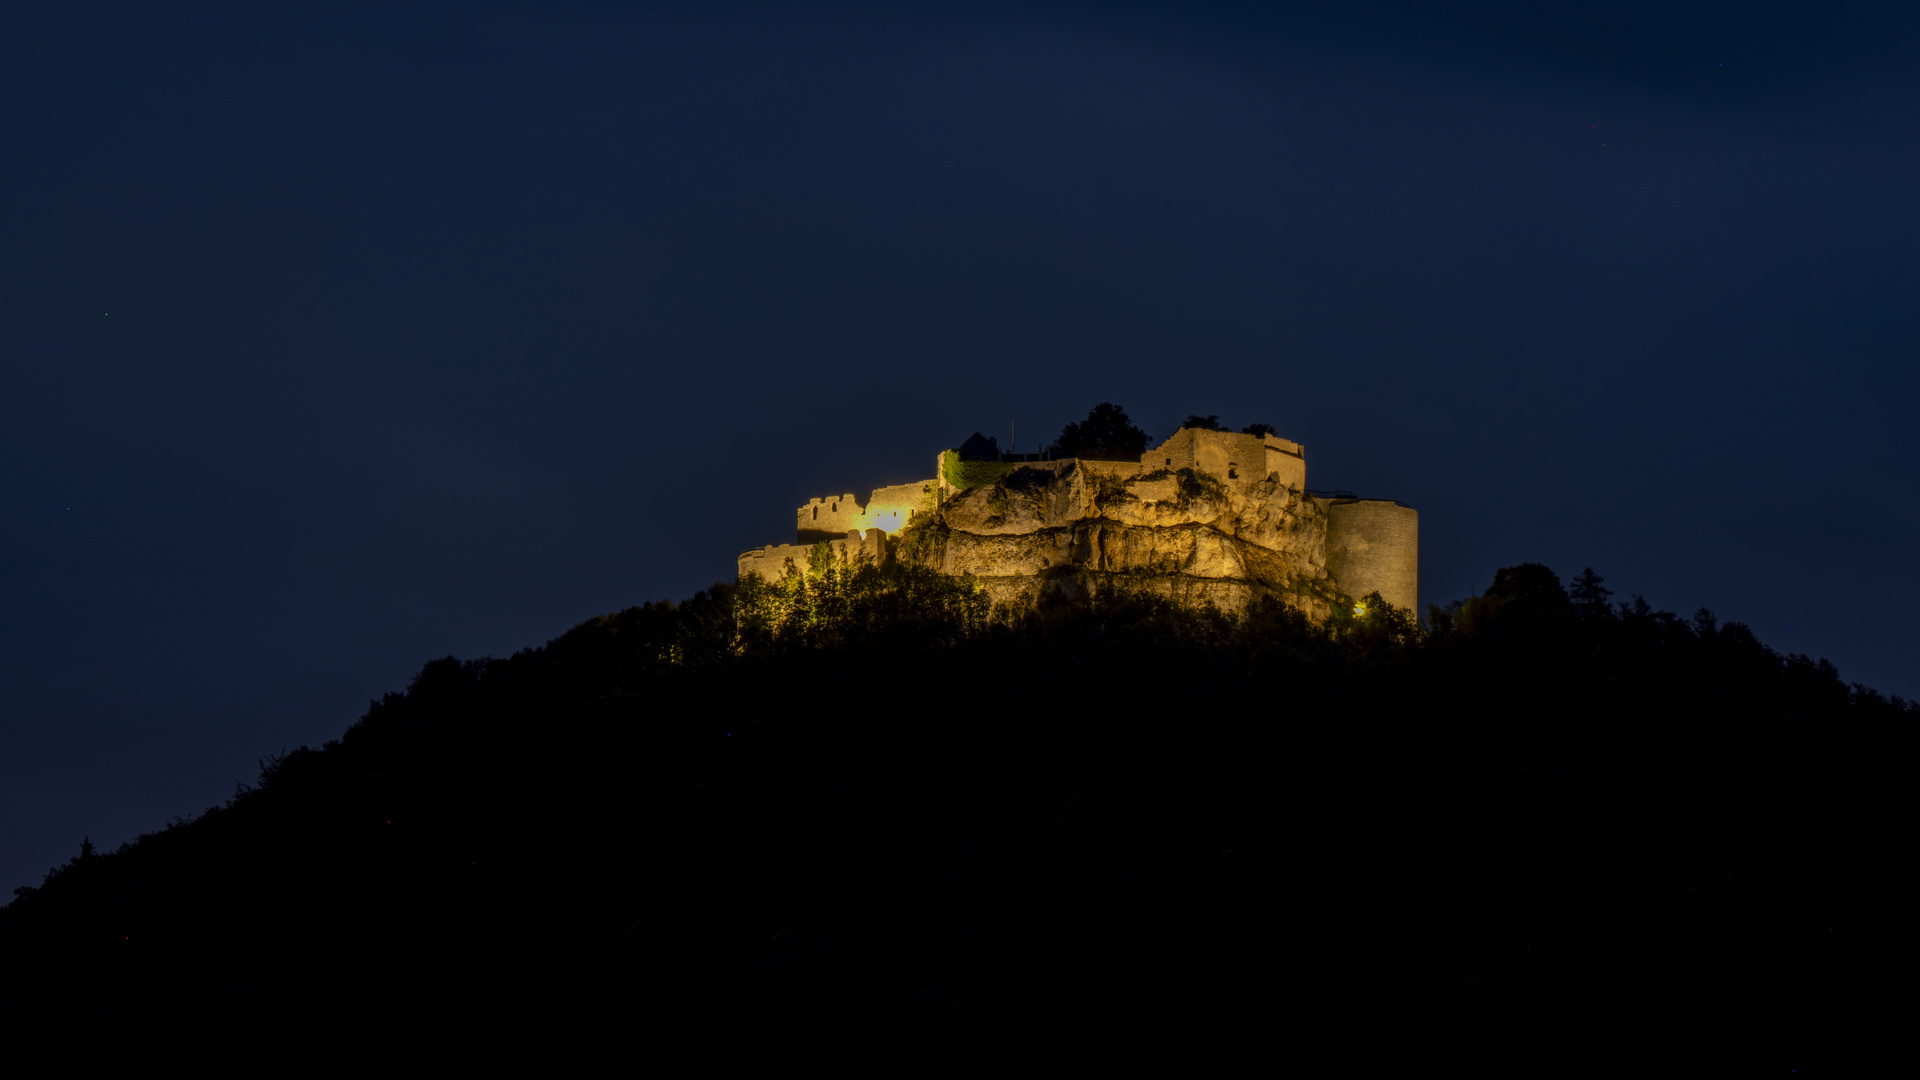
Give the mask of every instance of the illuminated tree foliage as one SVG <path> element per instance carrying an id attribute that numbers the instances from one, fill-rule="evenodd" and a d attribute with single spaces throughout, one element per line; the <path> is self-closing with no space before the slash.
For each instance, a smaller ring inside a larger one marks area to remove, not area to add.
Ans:
<path id="1" fill-rule="evenodd" d="M 753 573 L 740 583 L 734 595 L 739 648 L 752 653 L 793 647 L 824 648 L 844 646 L 877 634 L 912 635 L 925 642 L 956 643 L 982 631 L 989 615 L 989 600 L 970 576 L 953 577 L 897 560 L 879 567 L 863 552 L 851 563 L 838 560 L 827 542 L 810 548 L 806 571 L 790 565 L 780 581 L 770 582 Z"/>

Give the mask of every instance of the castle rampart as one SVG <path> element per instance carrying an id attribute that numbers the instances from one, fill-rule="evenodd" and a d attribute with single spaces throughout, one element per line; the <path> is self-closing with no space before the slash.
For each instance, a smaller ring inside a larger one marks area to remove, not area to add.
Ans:
<path id="1" fill-rule="evenodd" d="M 757 573 L 766 580 L 779 581 L 784 577 L 789 565 L 798 573 L 808 572 L 813 542 L 790 545 L 771 545 L 742 552 L 738 558 L 738 575 L 743 578 L 750 573 Z M 850 532 L 838 538 L 825 541 L 833 558 L 842 563 L 857 562 L 863 555 L 877 564 L 886 558 L 886 537 L 881 530 L 875 528 L 860 532 Z"/>
<path id="2" fill-rule="evenodd" d="M 814 498 L 797 510 L 797 543 L 806 544 L 845 536 L 850 532 L 859 532 L 867 527 L 865 508 L 859 504 L 854 493 Z"/>
<path id="3" fill-rule="evenodd" d="M 913 483 L 876 488 L 873 492 L 866 510 L 869 527 L 878 528 L 890 535 L 898 534 L 916 515 L 934 508 L 936 481 L 928 480 Z"/>
<path id="4" fill-rule="evenodd" d="M 861 505 L 854 494 L 817 497 L 797 509 L 796 543 L 806 545 L 876 528 L 890 534 L 898 533 L 919 512 L 933 508 L 935 480 L 876 488 L 866 505 Z"/>

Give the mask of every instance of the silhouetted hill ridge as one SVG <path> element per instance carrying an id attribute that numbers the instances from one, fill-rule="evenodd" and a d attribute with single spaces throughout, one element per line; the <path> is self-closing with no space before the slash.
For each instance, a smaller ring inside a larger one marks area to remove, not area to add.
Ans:
<path id="1" fill-rule="evenodd" d="M 331 1019 L 347 1032 L 400 1023 L 416 1034 L 512 1018 L 521 1030 L 626 1030 L 640 1014 L 686 1038 L 740 1024 L 878 1025 L 892 1031 L 1008 1031 L 1139 1020 L 1326 1039 L 1387 1028 L 1460 1037 L 1579 1032 L 1610 1019 L 1644 1034 L 1710 1032 L 1789 1057 L 1827 1054 L 1875 1009 L 1850 997 L 1870 896 L 1885 885 L 1869 850 L 1895 809 L 1885 761 L 1914 706 L 1842 683 L 1830 664 L 1772 652 L 1742 626 L 1569 596 L 1545 568 L 1509 568 L 1484 596 L 1429 615 L 1429 631 L 1381 604 L 1321 628 L 1272 606 L 1237 620 L 1120 591 L 991 614 L 970 600 L 967 583 L 892 567 L 805 584 L 727 586 L 598 618 L 506 659 L 436 659 L 332 741 L 263 759 L 259 780 L 223 805 L 109 851 L 79 855 L 0 911 L 0 955 L 12 1016 L 80 1016 L 104 1032 L 183 1022 L 196 1011 Z"/>

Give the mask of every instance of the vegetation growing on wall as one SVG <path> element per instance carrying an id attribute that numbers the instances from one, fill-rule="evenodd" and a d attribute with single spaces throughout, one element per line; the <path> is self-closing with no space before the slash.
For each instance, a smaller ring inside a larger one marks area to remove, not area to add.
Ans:
<path id="1" fill-rule="evenodd" d="M 945 450 L 940 457 L 941 472 L 948 485 L 958 490 L 965 490 L 999 482 L 1021 465 L 1017 463 L 1003 462 L 963 461 L 957 450 Z"/>
<path id="2" fill-rule="evenodd" d="M 996 520 L 1004 519 L 1010 508 L 1008 488 L 1003 484 L 995 483 L 987 495 L 987 504 L 991 519 Z"/>
<path id="3" fill-rule="evenodd" d="M 890 542 L 894 559 L 910 566 L 937 568 L 941 552 L 950 529 L 943 516 L 937 513 L 916 514 Z"/>
<path id="4" fill-rule="evenodd" d="M 1226 487 L 1216 478 L 1203 470 L 1185 467 L 1170 471 L 1165 469 L 1158 470 L 1151 478 L 1158 479 L 1171 475 L 1177 482 L 1177 505 L 1184 509 L 1195 502 L 1208 499 L 1223 502 L 1230 497 Z"/>
<path id="5" fill-rule="evenodd" d="M 1116 476 L 1097 470 L 1087 470 L 1087 484 L 1096 509 L 1100 507 L 1122 502 L 1138 501 L 1137 497 L 1129 488 L 1129 484 L 1136 478 L 1129 476 Z"/>

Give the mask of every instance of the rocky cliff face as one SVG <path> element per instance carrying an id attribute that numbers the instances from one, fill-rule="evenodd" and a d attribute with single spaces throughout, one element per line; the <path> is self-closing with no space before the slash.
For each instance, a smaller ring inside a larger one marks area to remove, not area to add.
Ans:
<path id="1" fill-rule="evenodd" d="M 997 603 L 1033 594 L 1045 580 L 1070 590 L 1084 590 L 1104 579 L 1125 578 L 1144 588 L 1240 612 L 1261 595 L 1274 596 L 1316 618 L 1325 618 L 1333 595 L 1325 565 L 1326 509 L 1299 491 L 1268 480 L 1222 480 L 1192 469 L 1145 471 L 1137 464 L 1065 460 L 1021 466 L 999 483 L 951 493 L 904 536 L 900 557 L 955 575 L 969 572 L 981 580 Z"/>

